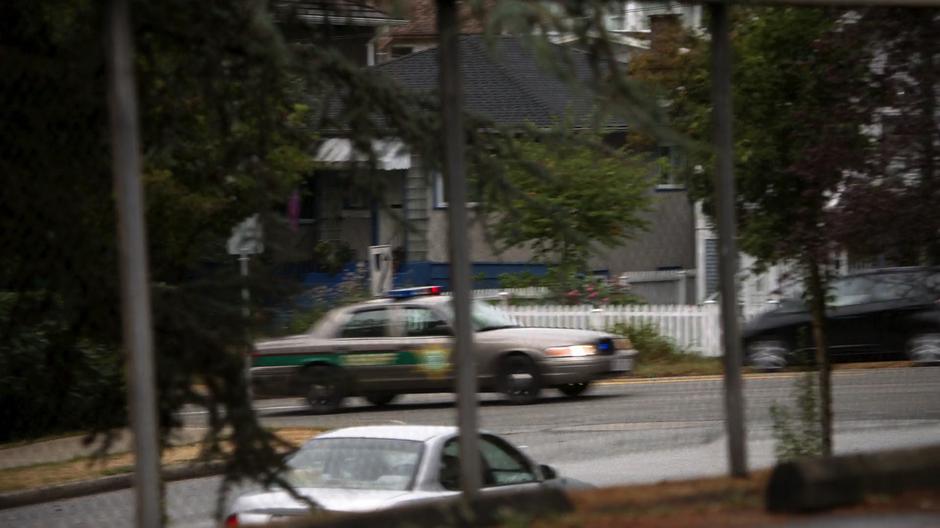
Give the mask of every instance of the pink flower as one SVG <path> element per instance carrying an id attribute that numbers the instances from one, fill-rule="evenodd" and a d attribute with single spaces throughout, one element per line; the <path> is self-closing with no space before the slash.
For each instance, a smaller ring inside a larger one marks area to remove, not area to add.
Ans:
<path id="1" fill-rule="evenodd" d="M 597 292 L 591 292 L 588 297 L 592 299 L 597 297 Z"/>

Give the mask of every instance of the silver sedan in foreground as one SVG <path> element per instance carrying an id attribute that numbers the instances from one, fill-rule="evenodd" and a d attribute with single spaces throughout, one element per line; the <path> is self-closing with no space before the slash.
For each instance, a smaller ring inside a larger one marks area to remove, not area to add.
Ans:
<path id="1" fill-rule="evenodd" d="M 226 513 L 225 527 L 259 525 L 317 512 L 366 512 L 458 495 L 460 486 L 458 432 L 456 427 L 395 425 L 342 428 L 320 435 L 305 444 L 288 459 L 286 479 L 309 504 L 295 498 L 284 489 L 265 490 L 243 494 L 235 499 Z M 551 487 L 566 489 L 584 489 L 592 486 L 579 481 L 559 477 L 550 466 L 537 464 L 500 437 L 482 431 L 479 439 L 483 493 Z"/>

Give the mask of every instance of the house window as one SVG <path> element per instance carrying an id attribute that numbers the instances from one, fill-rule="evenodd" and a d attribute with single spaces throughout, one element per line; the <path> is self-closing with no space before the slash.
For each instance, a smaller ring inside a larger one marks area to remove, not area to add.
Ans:
<path id="1" fill-rule="evenodd" d="M 626 3 L 624 30 L 630 31 L 643 32 L 650 31 L 649 16 L 658 6 L 652 3 L 646 2 L 638 2 L 630 1 Z"/>
<path id="2" fill-rule="evenodd" d="M 391 47 L 391 58 L 395 59 L 406 56 L 411 54 L 415 51 L 413 46 L 395 45 Z"/>
<path id="3" fill-rule="evenodd" d="M 432 175 L 433 180 L 434 204 L 434 208 L 446 208 L 448 205 L 446 198 L 445 180 L 441 172 L 435 171 Z M 469 175 L 467 177 L 467 205 L 472 207 L 478 205 L 481 199 L 482 194 L 480 186 L 476 178 Z"/>
<path id="4" fill-rule="evenodd" d="M 719 284 L 719 264 L 718 239 L 705 239 L 705 293 L 706 297 L 718 291 Z"/>
<path id="5" fill-rule="evenodd" d="M 654 176 L 656 178 L 658 190 L 670 190 L 683 189 L 685 187 L 681 178 L 682 171 L 686 163 L 684 152 L 678 147 L 672 145 L 658 146 L 654 152 L 655 160 Z"/>

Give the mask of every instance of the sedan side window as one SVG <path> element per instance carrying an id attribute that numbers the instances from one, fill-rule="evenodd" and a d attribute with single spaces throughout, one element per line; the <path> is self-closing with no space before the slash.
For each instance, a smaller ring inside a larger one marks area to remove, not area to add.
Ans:
<path id="1" fill-rule="evenodd" d="M 479 442 L 480 449 L 481 479 L 484 488 L 492 487 L 537 482 L 538 478 L 530 465 L 523 455 L 509 445 L 495 437 L 487 436 L 481 436 Z M 440 464 L 440 483 L 446 490 L 460 490 L 460 472 L 459 445 L 457 439 L 452 439 L 446 443 L 442 451 L 442 458 Z"/>
<path id="2" fill-rule="evenodd" d="M 856 305 L 872 302 L 871 294 L 874 285 L 870 279 L 866 277 L 852 277 L 834 281 L 833 286 L 831 291 L 832 299 L 829 306 L 836 307 Z"/>
<path id="3" fill-rule="evenodd" d="M 381 308 L 377 309 L 362 310 L 354 313 L 344 325 L 342 329 L 339 337 L 346 338 L 378 338 L 388 336 L 390 323 L 388 310 Z"/>
<path id="4" fill-rule="evenodd" d="M 489 481 L 496 486 L 519 484 L 533 482 L 538 480 L 530 465 L 522 454 L 504 442 L 494 437 L 482 436 L 480 440 L 480 448 L 487 472 L 490 476 Z"/>

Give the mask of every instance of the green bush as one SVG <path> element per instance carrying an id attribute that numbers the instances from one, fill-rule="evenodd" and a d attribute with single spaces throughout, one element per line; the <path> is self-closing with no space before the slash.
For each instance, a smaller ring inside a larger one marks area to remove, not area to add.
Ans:
<path id="1" fill-rule="evenodd" d="M 818 392 L 816 382 L 816 373 L 807 371 L 795 378 L 791 393 L 791 397 L 795 404 L 795 408 L 775 402 L 770 407 L 773 434 L 775 441 L 775 454 L 779 462 L 809 456 L 818 456 L 822 454 L 822 432 L 821 428 Z"/>
<path id="2" fill-rule="evenodd" d="M 610 331 L 616 334 L 628 337 L 638 353 L 635 359 L 636 363 L 634 374 L 640 377 L 650 377 L 692 375 L 705 375 L 722 373 L 722 366 L 719 358 L 706 357 L 682 350 L 671 340 L 661 335 L 656 327 L 650 324 L 630 325 L 620 323 L 613 326 Z"/>
<path id="3" fill-rule="evenodd" d="M 0 292 L 0 323 L 4 338 L 0 343 L 0 424 L 0 443 L 59 432 L 117 427 L 126 424 L 125 389 L 120 355 L 113 350 L 77 336 L 61 321 L 61 303 L 42 294 L 19 294 Z M 44 318 L 25 322 L 16 309 L 32 303 L 50 303 Z"/>

